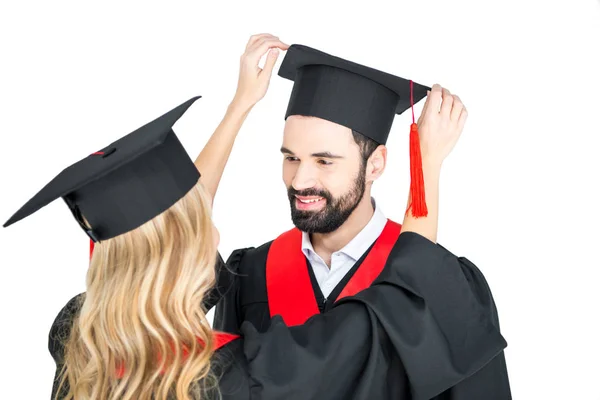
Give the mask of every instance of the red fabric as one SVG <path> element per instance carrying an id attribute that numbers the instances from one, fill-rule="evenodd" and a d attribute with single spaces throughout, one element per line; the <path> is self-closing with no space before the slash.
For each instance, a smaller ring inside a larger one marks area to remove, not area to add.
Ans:
<path id="1" fill-rule="evenodd" d="M 301 325 L 311 316 L 319 313 L 319 309 L 313 292 L 309 274 L 306 268 L 306 260 L 301 248 L 302 232 L 295 228 L 282 234 L 272 243 L 267 256 L 266 269 L 266 284 L 270 315 L 281 315 L 287 326 Z"/>
<path id="2" fill-rule="evenodd" d="M 412 214 L 415 218 L 428 216 L 428 212 L 426 203 L 422 163 L 422 157 L 418 130 L 418 126 L 415 122 L 414 113 L 413 88 L 413 82 L 410 80 L 410 88 L 411 106 L 413 122 L 411 125 L 410 136 L 410 169 L 411 183 L 410 185 L 411 201 L 407 210 L 412 210 Z"/>
<path id="3" fill-rule="evenodd" d="M 266 273 L 266 282 L 270 315 L 281 315 L 287 326 L 293 326 L 302 324 L 311 317 L 319 313 L 319 309 L 313 291 L 309 273 L 306 267 L 306 260 L 301 248 L 302 232 L 295 228 L 286 232 L 272 242 L 267 258 Z M 393 246 L 401 232 L 401 225 L 389 220 L 383 231 L 376 241 L 368 255 L 335 301 L 347 296 L 352 296 L 370 286 L 383 269 Z"/>
<path id="4" fill-rule="evenodd" d="M 234 340 L 238 339 L 241 336 L 223 332 L 214 332 L 215 338 L 215 342 L 214 349 L 217 350 Z"/>
<path id="5" fill-rule="evenodd" d="M 386 263 L 388 257 L 401 232 L 401 225 L 388 219 L 387 224 L 362 264 L 350 280 L 338 297 L 336 301 L 348 296 L 352 296 L 369 287 L 382 271 Z"/>
<path id="6" fill-rule="evenodd" d="M 90 239 L 90 251 L 89 249 L 90 253 L 89 255 L 90 259 L 91 260 L 93 254 L 94 246 L 94 241 Z"/>

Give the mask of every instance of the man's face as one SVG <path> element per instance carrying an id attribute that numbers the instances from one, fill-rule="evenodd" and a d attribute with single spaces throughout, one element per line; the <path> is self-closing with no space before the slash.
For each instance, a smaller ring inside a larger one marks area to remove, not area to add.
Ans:
<path id="1" fill-rule="evenodd" d="M 330 233 L 339 228 L 348 218 L 361 201 L 365 192 L 365 169 L 361 161 L 360 149 L 354 140 L 350 129 L 340 125 L 316 117 L 290 116 L 286 121 L 282 148 L 283 158 L 283 179 L 288 191 L 293 222 L 299 230 L 310 233 Z"/>

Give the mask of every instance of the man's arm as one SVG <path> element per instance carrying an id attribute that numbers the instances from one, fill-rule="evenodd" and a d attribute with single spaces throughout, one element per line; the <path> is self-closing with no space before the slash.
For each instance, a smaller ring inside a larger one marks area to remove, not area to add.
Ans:
<path id="1" fill-rule="evenodd" d="M 409 192 L 407 207 L 408 210 L 405 216 L 402 226 L 402 231 L 405 232 L 409 231 L 418 233 L 435 243 L 437 242 L 438 220 L 439 196 L 439 183 L 441 166 L 431 163 L 423 162 L 423 172 L 425 195 L 426 202 L 429 214 L 425 217 L 414 218 L 409 209 L 412 199 Z"/>
<path id="2" fill-rule="evenodd" d="M 467 112 L 458 96 L 452 95 L 447 89 L 443 89 L 440 85 L 434 85 L 429 93 L 418 123 L 419 136 L 421 149 L 425 196 L 428 212 L 428 216 L 415 218 L 409 209 L 405 215 L 402 230 L 419 233 L 433 242 L 437 242 L 438 221 L 439 185 L 440 173 L 443 161 L 454 147 L 462 131 L 467 118 Z M 412 200 L 409 194 L 408 205 L 410 205 Z"/>
<path id="3" fill-rule="evenodd" d="M 405 216 L 402 230 L 416 232 L 434 242 L 437 240 L 440 171 L 443 161 L 453 148 L 461 133 L 467 117 L 467 113 L 460 99 L 438 85 L 434 85 L 429 94 L 418 124 L 422 155 L 425 196 L 428 212 L 426 217 L 414 218 L 409 209 Z M 473 399 L 508 400 L 512 398 L 504 352 L 502 351 L 478 371 L 434 398 L 436 399 L 469 400 Z M 498 312 L 490 289 L 483 275 L 475 265 L 462 256 L 459 260 L 462 269 L 462 273 L 485 315 L 489 317 L 499 333 Z M 409 194 L 408 206 L 412 203 Z M 475 327 L 480 328 L 479 323 Z"/>
<path id="4" fill-rule="evenodd" d="M 224 117 L 195 161 L 196 166 L 201 174 L 201 181 L 213 201 L 225 167 L 228 160 L 238 133 L 247 116 L 253 107 L 266 93 L 274 65 L 278 56 L 278 49 L 286 50 L 289 46 L 280 41 L 277 37 L 269 34 L 253 35 L 249 41 L 245 51 L 240 60 L 240 71 L 237 90 L 233 100 L 230 104 Z M 259 61 L 269 51 L 263 70 L 258 67 Z"/>

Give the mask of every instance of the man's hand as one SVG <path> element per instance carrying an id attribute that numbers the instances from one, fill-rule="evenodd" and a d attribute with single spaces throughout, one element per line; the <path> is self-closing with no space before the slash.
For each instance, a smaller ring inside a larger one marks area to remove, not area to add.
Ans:
<path id="1" fill-rule="evenodd" d="M 287 50 L 290 46 L 278 40 L 279 38 L 270 34 L 261 34 L 251 36 L 244 52 L 240 59 L 240 70 L 237 90 L 232 104 L 239 107 L 245 111 L 249 111 L 257 102 L 263 98 L 267 91 L 274 66 L 278 58 L 279 50 Z M 267 52 L 269 53 L 266 59 L 263 70 L 259 66 L 259 61 Z"/>
<path id="2" fill-rule="evenodd" d="M 453 148 L 461 134 L 467 117 L 467 112 L 458 96 L 453 95 L 447 90 L 436 84 L 428 95 L 421 115 L 418 121 L 419 138 L 421 150 L 425 196 L 428 212 L 427 217 L 415 218 L 410 212 L 406 212 L 402 228 L 403 232 L 415 232 L 434 242 L 437 242 L 439 201 L 439 183 L 441 168 L 443 161 Z M 409 193 L 408 205 L 413 201 Z"/>
<path id="3" fill-rule="evenodd" d="M 441 167 L 443 161 L 454 147 L 460 136 L 467 118 L 467 113 L 466 109 L 458 96 L 452 94 L 447 90 L 436 84 L 428 94 L 427 99 L 420 117 L 418 121 L 418 127 L 423 163 L 428 164 L 434 167 Z"/>

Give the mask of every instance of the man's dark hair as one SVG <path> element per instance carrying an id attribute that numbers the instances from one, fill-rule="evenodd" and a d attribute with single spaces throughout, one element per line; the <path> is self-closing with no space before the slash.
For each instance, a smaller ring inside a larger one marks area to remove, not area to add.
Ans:
<path id="1" fill-rule="evenodd" d="M 362 167 L 364 168 L 369 158 L 375 150 L 379 145 L 377 142 L 354 130 L 352 130 L 353 139 L 359 147 L 361 155 L 362 163 Z"/>

